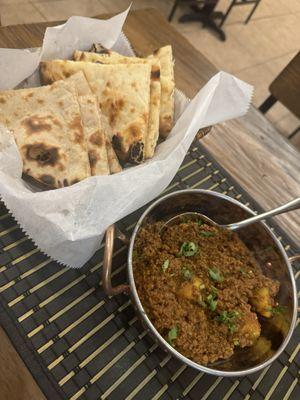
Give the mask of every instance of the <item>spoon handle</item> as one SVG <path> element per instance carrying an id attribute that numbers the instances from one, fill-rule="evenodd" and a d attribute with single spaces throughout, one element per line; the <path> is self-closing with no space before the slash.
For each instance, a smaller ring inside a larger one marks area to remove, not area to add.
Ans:
<path id="1" fill-rule="evenodd" d="M 298 198 L 293 200 L 287 203 L 276 208 L 263 213 L 238 222 L 226 225 L 224 227 L 231 230 L 236 230 L 258 221 L 265 219 L 272 216 L 278 215 L 282 213 L 294 210 L 300 208 L 300 197 Z"/>

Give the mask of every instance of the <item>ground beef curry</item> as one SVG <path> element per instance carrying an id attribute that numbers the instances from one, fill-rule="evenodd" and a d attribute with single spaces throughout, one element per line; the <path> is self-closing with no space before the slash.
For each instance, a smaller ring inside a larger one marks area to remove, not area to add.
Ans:
<path id="1" fill-rule="evenodd" d="M 188 220 L 161 230 L 162 223 L 150 224 L 140 229 L 136 239 L 133 255 L 134 277 L 140 299 L 149 318 L 160 333 L 174 348 L 187 357 L 201 364 L 205 365 L 230 357 L 236 347 L 244 348 L 255 344 L 261 333 L 261 328 L 258 316 L 269 319 L 278 307 L 275 297 L 279 289 L 279 283 L 263 275 L 256 261 L 247 248 L 235 233 L 197 221 Z"/>

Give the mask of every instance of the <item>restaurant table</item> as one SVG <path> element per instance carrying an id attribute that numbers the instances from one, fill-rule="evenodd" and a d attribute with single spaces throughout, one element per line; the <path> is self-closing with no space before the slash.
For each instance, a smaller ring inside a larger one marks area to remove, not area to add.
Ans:
<path id="1" fill-rule="evenodd" d="M 257 202 L 263 209 L 269 209 L 300 196 L 300 153 L 283 137 L 279 133 L 255 107 L 251 106 L 246 116 L 214 126 L 209 135 L 202 139 L 202 143 L 212 155 Z M 154 9 L 131 11 L 124 26 L 124 31 L 132 44 L 137 55 L 148 55 L 155 49 L 166 44 L 172 44 L 175 60 L 175 76 L 176 86 L 191 98 L 218 70 L 211 62 L 198 51 L 180 34 Z M 0 399 L 23 399 L 44 399 L 44 396 L 5 333 L 1 328 L 0 333 Z M 13 48 L 23 48 L 40 46 L 47 26 L 54 26 L 59 22 L 48 22 L 4 27 L 0 27 L 0 47 Z M 275 218 L 283 229 L 299 247 L 300 227 L 300 213 L 296 211 Z M 98 18 L 105 18 L 109 16 L 105 15 Z"/>

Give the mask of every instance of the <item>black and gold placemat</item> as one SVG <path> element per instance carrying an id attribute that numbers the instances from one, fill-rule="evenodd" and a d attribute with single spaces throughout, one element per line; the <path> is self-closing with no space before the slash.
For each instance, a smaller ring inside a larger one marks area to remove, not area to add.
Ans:
<path id="1" fill-rule="evenodd" d="M 51 261 L 37 249 L 33 243 L 22 231 L 2 204 L 0 210 L 0 318 L 2 325 L 37 382 L 48 399 L 108 399 L 112 400 L 149 399 L 237 400 L 241 399 L 266 400 L 295 400 L 300 398 L 299 380 L 299 318 L 295 333 L 281 357 L 270 366 L 259 373 L 242 378 L 233 379 L 217 377 L 198 372 L 187 367 L 161 350 L 147 334 L 138 321 L 128 298 L 124 295 L 108 298 L 99 284 L 101 278 L 103 246 L 81 270 L 72 270 Z M 233 197 L 256 210 L 261 209 L 213 159 L 199 143 L 194 143 L 172 183 L 162 194 L 176 190 L 188 188 L 199 188 L 215 190 Z M 127 248 L 121 244 L 116 244 L 114 258 L 113 285 L 126 281 L 126 262 Z M 120 228 L 130 234 L 144 207 L 119 222 Z M 290 256 L 296 250 L 290 239 L 275 226 L 275 231 Z M 296 272 L 295 264 L 295 276 L 299 279 L 300 271 Z"/>

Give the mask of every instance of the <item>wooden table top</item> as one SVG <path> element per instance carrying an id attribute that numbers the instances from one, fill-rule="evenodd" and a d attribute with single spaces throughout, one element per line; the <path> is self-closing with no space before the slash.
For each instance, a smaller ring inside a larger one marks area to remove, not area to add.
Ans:
<path id="1" fill-rule="evenodd" d="M 248 192 L 261 206 L 267 209 L 283 203 L 293 198 L 300 196 L 300 153 L 284 138 L 275 129 L 252 105 L 248 113 L 245 117 L 214 126 L 209 135 L 203 139 L 203 143 L 215 158 Z M 192 98 L 196 93 L 217 71 L 216 67 L 200 53 L 182 36 L 156 11 L 151 9 L 134 11 L 130 13 L 125 24 L 124 30 L 138 55 L 148 54 L 162 45 L 172 44 L 175 61 L 175 74 L 176 86 Z M 43 399 L 43 395 L 22 361 L 10 343 L 4 331 L 0 329 L 0 385 L 3 398 L 12 400 Z M 0 47 L 15 48 L 37 47 L 41 45 L 45 28 L 59 23 L 38 23 L 34 24 L 0 27 Z M 296 241 L 300 249 L 300 211 L 276 217 L 287 233 Z"/>

